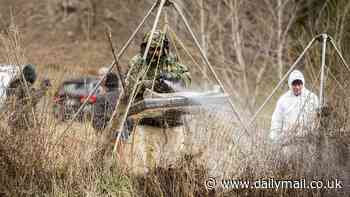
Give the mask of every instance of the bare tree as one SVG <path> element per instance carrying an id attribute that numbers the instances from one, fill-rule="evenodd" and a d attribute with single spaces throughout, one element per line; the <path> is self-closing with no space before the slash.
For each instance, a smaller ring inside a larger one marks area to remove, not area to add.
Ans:
<path id="1" fill-rule="evenodd" d="M 284 73 L 285 67 L 290 64 L 292 59 L 288 53 L 291 39 L 289 33 L 294 23 L 299 4 L 291 0 L 263 0 L 265 1 L 222 0 L 213 2 L 208 0 L 193 1 L 191 6 L 186 6 L 187 9 L 193 9 L 198 11 L 190 11 L 186 12 L 191 20 L 194 27 L 200 34 L 202 42 L 206 41 L 208 49 L 207 54 L 216 67 L 215 68 L 220 74 L 235 100 L 241 104 L 242 108 L 249 109 L 252 113 L 256 105 L 256 100 L 259 96 L 266 95 L 266 87 L 261 87 L 264 80 L 275 80 L 268 73 L 275 73 L 276 80 L 281 78 Z"/>

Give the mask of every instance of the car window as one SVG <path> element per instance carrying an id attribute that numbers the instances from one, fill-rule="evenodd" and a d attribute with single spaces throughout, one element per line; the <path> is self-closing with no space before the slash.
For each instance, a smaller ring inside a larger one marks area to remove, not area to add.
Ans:
<path id="1" fill-rule="evenodd" d="M 67 92 L 71 93 L 72 92 L 81 91 L 85 89 L 86 89 L 85 86 L 85 84 L 83 83 L 67 83 L 69 84 L 65 84 L 64 87 L 64 91 Z"/>
<path id="2" fill-rule="evenodd" d="M 92 82 L 88 83 L 69 83 L 65 84 L 63 88 L 65 93 L 78 93 L 78 92 L 87 94 L 94 89 L 95 85 L 97 85 L 97 82 Z M 99 92 L 98 90 L 97 93 Z"/>

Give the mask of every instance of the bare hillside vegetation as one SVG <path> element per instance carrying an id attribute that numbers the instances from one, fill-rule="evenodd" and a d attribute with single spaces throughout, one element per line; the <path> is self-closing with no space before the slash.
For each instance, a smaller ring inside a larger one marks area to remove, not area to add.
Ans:
<path id="1" fill-rule="evenodd" d="M 90 121 L 76 122 L 66 131 L 67 125 L 56 120 L 52 114 L 53 95 L 63 80 L 83 75 L 96 75 L 99 68 L 111 64 L 113 57 L 105 32 L 111 32 L 116 51 L 120 50 L 153 4 L 152 0 L 0 0 L 0 62 L 6 64 L 32 63 L 38 65 L 39 79 L 50 78 L 52 87 L 35 110 L 35 125 L 28 130 L 14 130 L 7 127 L 8 114 L 0 114 L 0 196 L 140 196 L 144 197 L 165 196 L 173 197 L 256 196 L 348 196 L 350 192 L 350 146 L 349 72 L 342 64 L 334 49 L 328 44 L 326 55 L 327 71 L 325 89 L 325 101 L 331 108 L 329 118 L 312 133 L 322 133 L 322 146 L 304 146 L 315 140 L 313 136 L 295 144 L 296 156 L 286 159 L 270 142 L 268 138 L 271 116 L 279 95 L 288 90 L 287 81 L 278 91 L 245 132 L 228 104 L 212 107 L 205 103 L 196 113 L 184 117 L 188 124 L 184 133 L 184 147 L 168 160 L 164 158 L 163 165 L 145 174 L 142 168 L 131 168 L 130 163 L 143 165 L 142 133 L 134 134 L 137 142 L 134 148 L 131 141 L 126 145 L 127 167 L 113 155 L 104 155 L 106 143 L 113 147 L 113 142 L 106 140 L 105 134 L 93 131 Z M 245 125 L 247 123 L 307 45 L 317 34 L 326 33 L 332 36 L 347 62 L 349 62 L 350 42 L 350 2 L 343 0 L 203 0 L 177 0 L 183 12 L 219 78 L 227 90 L 228 98 L 235 103 Z M 159 23 L 160 29 L 168 22 L 171 51 L 177 55 L 181 63 L 188 65 L 193 78 L 193 90 L 199 91 L 213 88 L 217 83 L 213 75 L 202 59 L 198 49 L 180 17 L 172 7 L 166 7 Z M 273 178 L 277 180 L 342 180 L 343 189 L 237 189 L 218 187 L 209 189 L 204 183 L 211 178 L 231 178 L 235 180 L 256 180 Z M 308 88 L 318 94 L 320 87 L 321 43 L 317 40 L 297 67 L 304 72 Z M 143 34 L 151 29 L 156 13 L 153 13 L 121 59 L 120 64 L 124 72 L 128 62 L 139 50 Z"/>

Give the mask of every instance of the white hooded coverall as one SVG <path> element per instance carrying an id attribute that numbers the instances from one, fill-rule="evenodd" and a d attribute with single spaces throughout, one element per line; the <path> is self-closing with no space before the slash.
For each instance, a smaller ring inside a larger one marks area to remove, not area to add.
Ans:
<path id="1" fill-rule="evenodd" d="M 298 136 L 303 135 L 303 132 L 308 129 L 313 128 L 316 111 L 319 106 L 318 98 L 315 94 L 308 90 L 305 86 L 305 82 L 303 74 L 299 70 L 295 70 L 289 75 L 288 83 L 290 90 L 281 96 L 278 101 L 274 112 L 272 116 L 270 138 L 275 142 L 282 140 L 287 131 L 296 132 L 295 135 Z M 297 96 L 293 93 L 292 88 L 292 83 L 296 80 L 301 80 L 303 83 L 301 94 Z"/>
<path id="2" fill-rule="evenodd" d="M 2 108 L 7 97 L 6 91 L 9 86 L 11 82 L 16 76 L 19 72 L 18 68 L 14 65 L 0 65 L 0 109 Z"/>

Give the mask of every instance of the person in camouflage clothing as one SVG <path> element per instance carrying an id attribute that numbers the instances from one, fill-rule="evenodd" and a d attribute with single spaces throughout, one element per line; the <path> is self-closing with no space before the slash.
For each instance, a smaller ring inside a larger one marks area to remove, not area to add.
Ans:
<path id="1" fill-rule="evenodd" d="M 40 89 L 36 89 L 32 87 L 36 80 L 37 76 L 35 66 L 30 64 L 26 64 L 23 68 L 22 72 L 24 77 L 19 76 L 14 79 L 10 84 L 6 91 L 7 97 L 7 112 L 9 113 L 8 118 L 8 125 L 13 131 L 18 130 L 26 130 L 34 126 L 34 119 L 35 107 L 42 97 L 45 95 L 50 83 L 47 79 L 42 82 Z"/>
<path id="2" fill-rule="evenodd" d="M 177 83 L 184 87 L 188 87 L 191 83 L 191 79 L 187 67 L 179 63 L 178 62 L 177 57 L 170 53 L 169 48 L 169 41 L 165 33 L 159 31 L 155 31 L 153 37 L 151 41 L 150 48 L 146 60 L 143 60 L 143 55 L 145 51 L 147 43 L 149 39 L 151 34 L 150 32 L 146 33 L 141 44 L 140 53 L 133 57 L 129 63 L 128 73 L 126 79 L 126 96 L 129 97 L 133 89 L 136 82 L 139 81 L 137 86 L 138 90 L 135 99 L 137 100 L 141 99 L 145 88 L 148 88 L 160 93 L 167 93 L 175 91 L 165 85 L 163 80 L 167 80 L 172 82 Z"/>
<path id="3" fill-rule="evenodd" d="M 126 87 L 125 94 L 126 98 L 130 99 L 133 88 L 137 88 L 134 97 L 134 102 L 136 102 L 143 99 L 143 96 L 146 89 L 150 89 L 158 93 L 170 93 L 180 91 L 184 88 L 188 88 L 191 83 L 191 78 L 187 67 L 179 63 L 177 57 L 170 52 L 170 44 L 166 34 L 160 31 L 155 31 L 151 41 L 149 51 L 145 60 L 143 58 L 147 44 L 151 34 L 150 32 L 146 33 L 143 38 L 140 49 L 140 53 L 133 57 L 129 63 L 128 72 L 126 78 Z M 164 150 L 167 152 L 172 151 L 176 152 L 180 141 L 183 136 L 183 120 L 180 113 L 173 111 L 167 111 L 160 117 L 144 118 L 140 120 L 135 132 L 144 136 L 145 151 L 146 153 L 145 157 L 147 168 L 151 169 L 156 166 L 156 154 Z M 176 84 L 177 89 L 170 85 L 169 82 L 172 84 Z"/>

